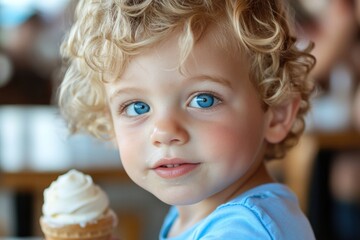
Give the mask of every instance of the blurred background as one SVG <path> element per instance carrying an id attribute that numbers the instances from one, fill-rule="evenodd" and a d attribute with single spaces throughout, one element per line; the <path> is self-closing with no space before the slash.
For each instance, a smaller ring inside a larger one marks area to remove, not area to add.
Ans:
<path id="1" fill-rule="evenodd" d="M 156 239 L 168 207 L 151 195 L 133 184 L 122 169 L 117 150 L 109 143 L 104 143 L 85 135 L 69 136 L 65 124 L 59 115 L 56 105 L 56 93 L 61 77 L 61 60 L 59 56 L 59 46 L 72 22 L 74 9 L 77 1 L 65 0 L 0 0 L 0 163 L 0 238 L 14 236 L 21 237 L 42 236 L 39 225 L 39 220 L 43 198 L 43 191 L 59 174 L 63 174 L 73 167 L 91 175 L 96 183 L 100 185 L 109 195 L 112 208 L 119 217 L 119 224 L 118 235 L 128 239 Z"/>
<path id="2" fill-rule="evenodd" d="M 116 212 L 120 219 L 118 234 L 126 239 L 156 239 L 168 207 L 151 195 L 133 184 L 122 169 L 117 150 L 108 143 L 104 143 L 85 135 L 69 136 L 64 123 L 59 115 L 56 104 L 56 93 L 61 77 L 61 60 L 59 56 L 60 44 L 72 22 L 75 0 L 0 0 L 0 238 L 12 236 L 26 237 L 41 236 L 38 221 L 41 211 L 43 190 L 59 175 L 70 169 L 75 168 L 93 176 L 94 180 L 103 187 L 110 197 L 111 206 Z M 295 16 L 295 32 L 299 38 L 299 49 L 311 41 L 315 43 L 313 53 L 317 59 L 317 65 L 311 74 L 318 84 L 318 88 L 312 100 L 312 109 L 306 121 L 307 129 L 297 146 L 282 160 L 270 161 L 268 165 L 271 172 L 278 180 L 287 184 L 297 194 L 302 208 L 309 218 L 318 239 L 360 239 L 360 90 L 359 86 L 360 74 L 360 0 L 288 0 Z"/>

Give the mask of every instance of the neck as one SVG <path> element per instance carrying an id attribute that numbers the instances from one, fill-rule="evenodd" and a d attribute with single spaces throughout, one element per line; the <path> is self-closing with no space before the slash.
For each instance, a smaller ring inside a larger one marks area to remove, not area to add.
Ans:
<path id="1" fill-rule="evenodd" d="M 198 203 L 191 205 L 181 206 L 177 206 L 179 214 L 178 218 L 172 227 L 169 236 L 175 236 L 181 233 L 195 224 L 207 216 L 212 212 L 220 205 L 225 203 L 248 190 L 260 185 L 267 183 L 273 182 L 273 180 L 270 176 L 263 161 L 260 164 L 246 174 L 224 190 Z"/>

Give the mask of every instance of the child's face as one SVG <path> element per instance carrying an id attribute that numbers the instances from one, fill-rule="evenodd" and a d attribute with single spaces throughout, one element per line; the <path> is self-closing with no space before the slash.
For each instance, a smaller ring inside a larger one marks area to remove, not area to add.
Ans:
<path id="1" fill-rule="evenodd" d="M 178 71 L 179 60 L 178 35 L 173 35 L 165 42 L 133 58 L 119 81 L 106 84 L 106 90 L 113 119 L 117 142 L 124 168 L 133 181 L 165 202 L 172 205 L 194 204 L 222 192 L 231 186 L 245 184 L 245 178 L 252 177 L 257 178 L 255 170 L 262 161 L 265 135 L 268 123 L 268 113 L 263 110 L 255 88 L 250 82 L 247 64 L 240 56 L 234 57 L 216 44 L 211 30 L 195 46 L 191 55 L 185 63 L 183 74 Z"/>

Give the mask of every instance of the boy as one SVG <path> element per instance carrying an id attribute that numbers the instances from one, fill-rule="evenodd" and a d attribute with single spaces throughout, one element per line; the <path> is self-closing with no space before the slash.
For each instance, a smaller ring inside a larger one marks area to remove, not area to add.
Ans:
<path id="1" fill-rule="evenodd" d="M 308 100 L 313 85 L 305 78 L 315 62 L 308 49 L 301 51 L 296 48 L 294 38 L 290 36 L 283 1 L 243 0 L 227 0 L 189 1 L 185 0 L 103 1 L 84 1 L 79 2 L 76 21 L 62 49 L 64 57 L 71 61 L 60 90 L 60 106 L 73 131 L 85 130 L 96 136 L 116 140 L 124 168 L 133 181 L 166 203 L 174 206 L 170 211 L 160 232 L 160 239 L 314 239 L 310 225 L 300 210 L 295 196 L 284 186 L 273 181 L 265 167 L 265 160 L 283 157 L 287 149 L 295 144 L 304 127 L 303 117 L 308 108 Z"/>

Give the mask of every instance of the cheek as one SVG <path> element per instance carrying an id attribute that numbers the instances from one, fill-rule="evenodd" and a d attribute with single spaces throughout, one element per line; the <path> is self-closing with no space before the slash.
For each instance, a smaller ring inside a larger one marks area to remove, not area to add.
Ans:
<path id="1" fill-rule="evenodd" d="M 234 145 L 238 145 L 239 141 L 237 132 L 235 134 L 234 128 L 223 126 L 214 126 L 207 129 L 205 133 L 204 132 L 205 136 L 203 137 L 202 144 L 203 142 L 205 146 L 208 146 L 208 150 L 211 151 L 217 152 L 222 151 L 228 151 L 228 150 L 233 148 Z"/>
<path id="2" fill-rule="evenodd" d="M 141 158 L 140 154 L 142 153 L 141 149 L 142 145 L 140 141 L 141 141 L 141 138 L 137 136 L 137 134 L 130 132 L 125 129 L 116 129 L 116 139 L 118 148 L 120 153 L 120 157 L 123 165 L 125 169 L 127 172 L 132 171 L 132 170 L 138 163 L 137 159 Z"/>
<path id="3" fill-rule="evenodd" d="M 143 181 L 143 174 L 142 170 L 144 166 L 142 161 L 145 156 L 144 151 L 141 151 L 141 145 L 138 138 L 127 136 L 121 135 L 121 137 L 117 139 L 117 143 L 119 148 L 121 162 L 126 173 L 131 178 L 133 182 L 142 187 L 145 188 Z"/>
<path id="4" fill-rule="evenodd" d="M 198 141 L 202 142 L 199 147 L 205 149 L 199 149 L 206 152 L 210 155 L 208 156 L 213 156 L 217 159 L 223 159 L 226 157 L 232 159 L 252 159 L 254 154 L 255 155 L 261 144 L 263 136 L 260 130 L 261 126 L 253 127 L 248 123 L 242 124 L 238 122 L 237 125 L 226 124 L 222 125 L 217 125 L 213 124 L 207 127 L 203 131 L 203 135 Z"/>

